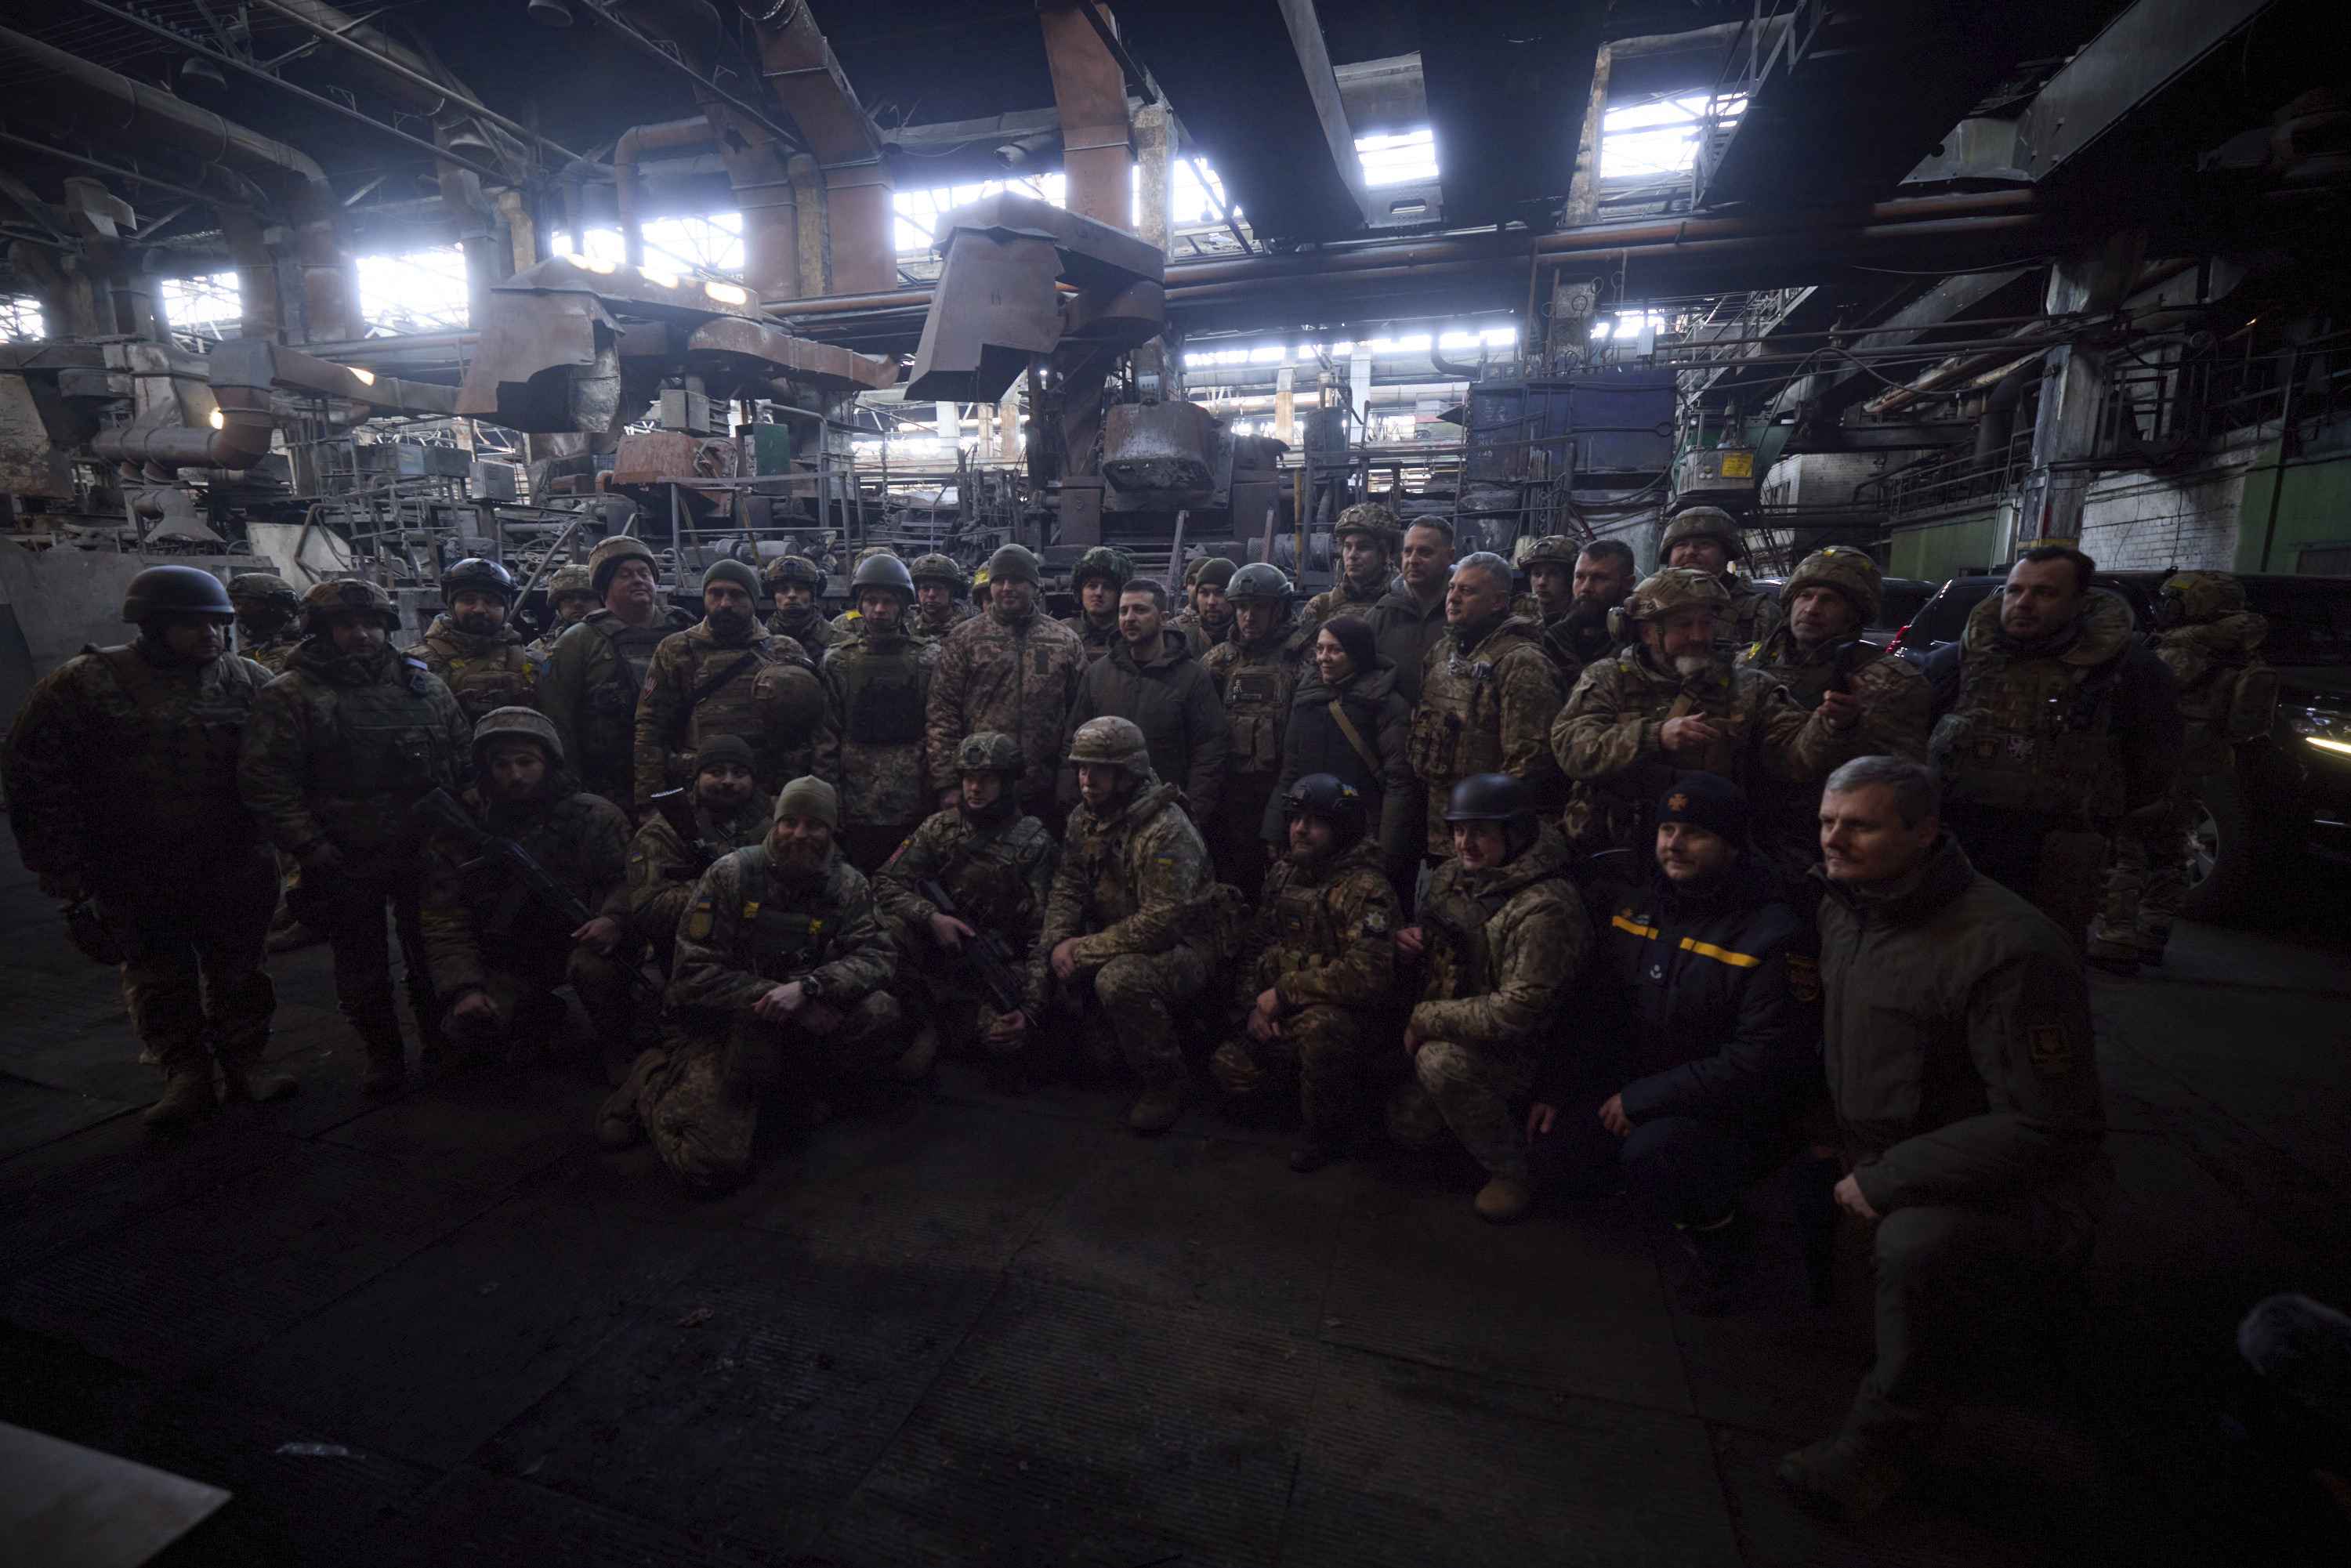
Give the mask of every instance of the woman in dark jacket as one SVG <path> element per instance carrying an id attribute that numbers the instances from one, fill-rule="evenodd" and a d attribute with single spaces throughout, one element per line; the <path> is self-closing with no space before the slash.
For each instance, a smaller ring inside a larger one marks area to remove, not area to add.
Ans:
<path id="1" fill-rule="evenodd" d="M 1411 708 L 1396 687 L 1392 663 L 1378 656 L 1370 627 L 1354 617 L 1338 617 L 1321 625 L 1310 651 L 1310 664 L 1295 694 L 1286 735 L 1282 769 L 1270 800 L 1260 834 L 1269 843 L 1285 844 L 1287 831 L 1280 809 L 1298 778 L 1326 772 L 1356 788 L 1364 797 L 1370 824 L 1367 835 L 1378 842 L 1391 880 L 1406 873 L 1418 842 L 1421 790 L 1407 761 Z"/>

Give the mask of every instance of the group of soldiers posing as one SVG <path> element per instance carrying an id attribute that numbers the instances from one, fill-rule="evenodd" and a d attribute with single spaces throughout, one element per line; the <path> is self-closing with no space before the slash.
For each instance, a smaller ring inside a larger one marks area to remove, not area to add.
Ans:
<path id="1" fill-rule="evenodd" d="M 1475 1159 L 1479 1216 L 1515 1220 L 1537 1190 L 1643 1197 L 1690 1243 L 1689 1305 L 1719 1311 L 1754 1241 L 1740 1190 L 1789 1168 L 1816 1270 L 1839 1209 L 1876 1222 L 1878 1362 L 1841 1435 L 1791 1455 L 1782 1474 L 1808 1500 L 1856 1515 L 1894 1490 L 1949 1406 L 1959 1329 L 2079 1267 L 2104 1194 L 2102 1127 L 2082 958 L 2160 959 L 2193 802 L 2260 701 L 2259 622 L 2220 573 L 2179 573 L 2150 650 L 2077 551 L 2035 549 L 1924 672 L 1865 643 L 1881 579 L 1860 551 L 1819 551 L 1771 600 L 1730 569 L 1740 536 L 1721 512 L 1682 512 L 1644 580 L 1622 543 L 1540 539 L 1520 560 L 1455 554 L 1446 526 L 1364 504 L 1340 518 L 1341 581 L 1300 610 L 1277 568 L 1196 562 L 1181 613 L 1116 550 L 1089 550 L 1072 572 L 1076 615 L 1044 618 L 1038 559 L 1008 545 L 988 560 L 982 612 L 947 557 L 861 559 L 848 615 L 821 619 L 813 562 L 712 565 L 696 622 L 663 609 L 647 547 L 616 536 L 549 583 L 559 626 L 528 648 L 508 624 L 517 585 L 493 562 L 460 562 L 420 648 L 395 652 L 393 601 L 369 582 L 284 583 L 154 566 L 133 580 L 123 612 L 139 636 L 53 671 L 19 713 L 0 763 L 22 856 L 92 952 L 117 960 L 144 1052 L 166 1074 L 157 1125 L 250 1101 L 293 1091 L 264 1061 L 273 1007 L 265 937 L 277 903 L 332 944 L 338 1002 L 364 1047 L 366 1091 L 396 1091 L 408 1071 L 389 946 L 398 939 L 422 1061 L 444 1070 L 544 1053 L 575 991 L 614 1086 L 594 1129 L 608 1147 L 646 1141 L 696 1191 L 739 1182 L 769 1092 L 804 1116 L 843 1078 L 922 1079 L 941 1050 L 971 1052 L 1001 1074 L 1129 1075 L 1135 1133 L 1168 1129 L 1202 1067 L 1236 1116 L 1296 1118 L 1292 1169 L 1310 1173 L 1382 1133 L 1405 1152 Z"/>

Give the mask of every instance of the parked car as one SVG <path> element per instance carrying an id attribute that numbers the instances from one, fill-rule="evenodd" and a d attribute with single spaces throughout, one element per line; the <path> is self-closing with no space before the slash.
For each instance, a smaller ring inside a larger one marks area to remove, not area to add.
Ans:
<path id="1" fill-rule="evenodd" d="M 2299 863 L 2305 855 L 2351 864 L 2351 578 L 2245 573 L 2249 606 L 2270 621 L 2262 655 L 2278 671 L 2278 718 L 2269 735 L 2239 746 L 2235 775 L 2208 790 L 2201 817 L 2195 826 L 2187 914 L 2209 919 L 2240 907 L 2264 880 L 2263 869 Z M 2001 573 L 1968 572 L 1945 583 L 1896 636 L 1893 650 L 1916 662 L 1958 638 L 1975 607 L 2002 583 Z M 2123 597 L 2141 630 L 2152 629 L 2156 599 L 2168 572 L 2098 573 L 2094 581 Z"/>

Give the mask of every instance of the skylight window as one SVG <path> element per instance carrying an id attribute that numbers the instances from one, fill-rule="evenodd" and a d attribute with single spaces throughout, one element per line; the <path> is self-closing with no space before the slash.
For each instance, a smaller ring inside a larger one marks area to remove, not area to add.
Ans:
<path id="1" fill-rule="evenodd" d="M 46 335 L 43 315 L 38 300 L 31 296 L 0 296 L 0 340 L 26 341 L 42 340 Z"/>
<path id="2" fill-rule="evenodd" d="M 183 278 L 165 278 L 160 291 L 163 315 L 175 332 L 205 339 L 219 340 L 239 335 L 243 315 L 241 291 L 237 274 L 234 270 Z"/>
<path id="3" fill-rule="evenodd" d="M 455 246 L 393 256 L 361 256 L 358 260 L 360 309 L 367 337 L 462 329 L 471 325 L 465 266 L 463 252 Z"/>
<path id="4" fill-rule="evenodd" d="M 1701 141 L 1710 94 L 1696 93 L 1609 109 L 1603 119 L 1601 172 L 1603 178 L 1652 178 L 1684 172 L 1692 167 Z M 1743 99 L 1727 99 L 1719 109 L 1724 120 L 1734 120 L 1744 106 Z"/>
<path id="5" fill-rule="evenodd" d="M 1066 182 L 1064 174 L 1055 172 L 1029 178 L 991 181 L 916 191 L 897 190 L 893 198 L 896 217 L 893 247 L 900 254 L 926 251 L 935 243 L 937 220 L 942 215 L 986 197 L 1007 190 L 1043 200 L 1055 206 L 1066 205 Z"/>
<path id="6" fill-rule="evenodd" d="M 1432 131 L 1426 128 L 1399 133 L 1357 137 L 1355 144 L 1366 186 L 1373 188 L 1433 181 L 1439 177 Z"/>

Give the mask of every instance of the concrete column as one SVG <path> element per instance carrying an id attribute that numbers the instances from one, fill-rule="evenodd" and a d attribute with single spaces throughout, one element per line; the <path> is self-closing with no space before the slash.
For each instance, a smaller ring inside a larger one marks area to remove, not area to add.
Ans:
<path id="1" fill-rule="evenodd" d="M 2042 540 L 2078 541 L 2082 509 L 2095 472 L 2072 464 L 2095 454 L 2106 375 L 2106 354 L 2076 340 L 2052 349 L 2045 362 L 2030 469 L 2021 487 L 2011 546 L 2018 551 Z M 2062 260 L 2051 269 L 2044 307 L 2052 314 L 2101 315 L 2117 307 L 2143 267 L 2146 232 L 2127 231 L 2110 237 L 2094 251 Z"/>
<path id="2" fill-rule="evenodd" d="M 1349 399 L 1354 419 L 1360 426 L 1366 424 L 1372 388 L 1371 358 L 1368 349 L 1358 346 L 1354 350 L 1350 363 Z"/>
<path id="3" fill-rule="evenodd" d="M 787 166 L 795 200 L 799 286 L 801 298 L 833 293 L 827 262 L 826 206 L 823 180 L 813 157 L 805 154 L 790 157 Z"/>
<path id="4" fill-rule="evenodd" d="M 1572 228 L 1595 222 L 1599 193 L 1602 135 L 1612 67 L 1612 46 L 1604 42 L 1597 49 L 1591 95 L 1580 138 L 1577 160 L 1562 227 Z"/>
<path id="5" fill-rule="evenodd" d="M 1277 371 L 1275 397 L 1275 434 L 1278 439 L 1295 445 L 1294 397 L 1295 367 L 1284 364 Z"/>
<path id="6" fill-rule="evenodd" d="M 961 424 L 958 405 L 954 402 L 941 401 L 935 403 L 935 416 L 937 437 L 951 448 L 959 444 Z"/>
<path id="7" fill-rule="evenodd" d="M 1165 252 L 1172 243 L 1171 130 L 1169 111 L 1164 102 L 1144 106 L 1134 116 L 1134 136 L 1137 153 L 1136 231 L 1140 238 Z"/>
<path id="8" fill-rule="evenodd" d="M 997 435 L 998 459 L 1007 462 L 1017 461 L 1020 455 L 1020 385 L 1017 382 L 997 406 L 998 423 Z"/>
<path id="9" fill-rule="evenodd" d="M 1039 12 L 1063 138 L 1067 209 L 1127 231 L 1135 233 L 1125 86 L 1120 68 L 1091 25 L 1068 0 L 1050 0 Z"/>

